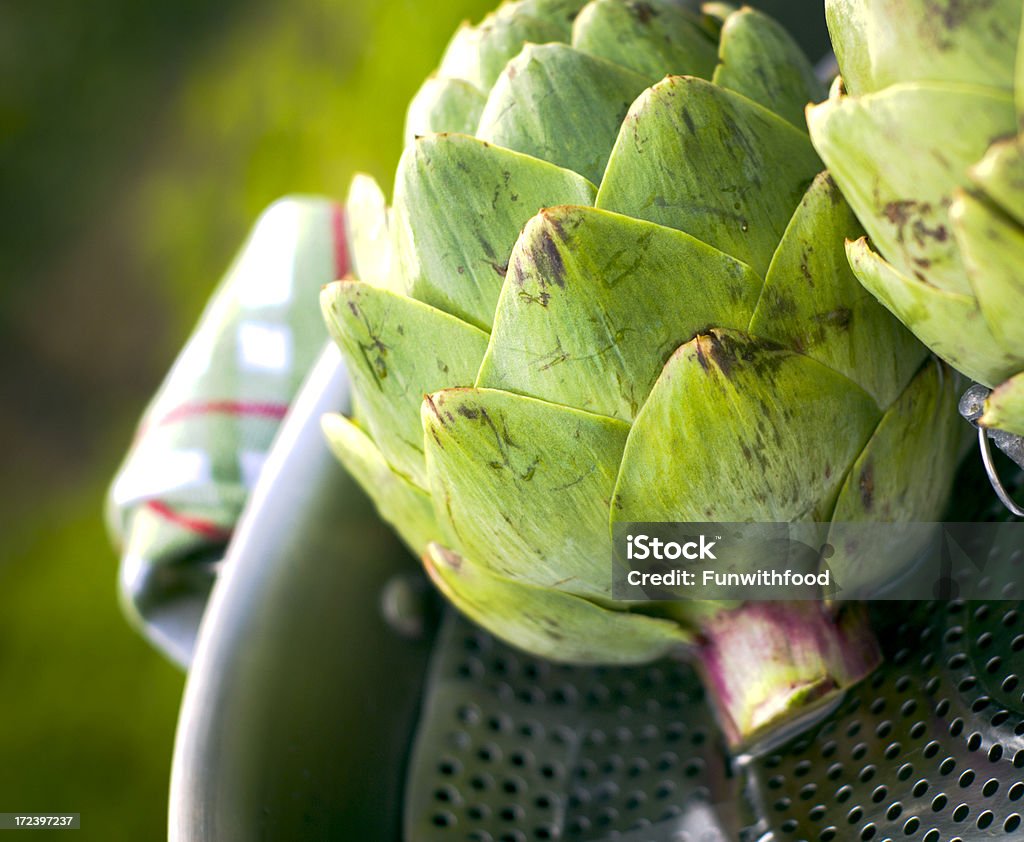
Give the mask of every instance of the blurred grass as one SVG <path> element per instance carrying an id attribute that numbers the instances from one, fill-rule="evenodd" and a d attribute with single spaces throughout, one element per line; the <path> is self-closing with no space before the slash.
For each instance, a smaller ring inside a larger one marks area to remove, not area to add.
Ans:
<path id="1" fill-rule="evenodd" d="M 101 527 L 101 496 L 148 395 L 155 389 L 246 231 L 264 206 L 286 192 L 313 192 L 342 197 L 353 171 L 369 171 L 388 189 L 399 152 L 404 107 L 460 19 L 480 19 L 493 0 L 378 0 L 375 4 L 321 0 L 237 2 L 97 0 L 91 4 L 0 5 L 0 282 L 0 438 L 6 445 L 0 468 L 0 725 L 0 810 L 82 811 L 84 839 L 133 842 L 165 838 L 170 750 L 183 678 L 128 629 L 115 602 L 116 561 Z M 791 18 L 821 36 L 822 16 L 797 12 Z M 789 8 L 780 0 L 757 5 Z"/>

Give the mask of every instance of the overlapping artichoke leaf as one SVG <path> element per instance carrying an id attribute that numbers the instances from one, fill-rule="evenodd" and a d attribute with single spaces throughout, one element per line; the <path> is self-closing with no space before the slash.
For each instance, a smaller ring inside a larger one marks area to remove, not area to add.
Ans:
<path id="1" fill-rule="evenodd" d="M 746 329 L 763 282 L 749 267 L 678 230 L 592 208 L 562 206 L 543 211 L 528 224 L 514 248 L 488 349 L 476 385 L 504 389 L 629 421 L 635 417 L 668 358 L 676 348 L 710 325 Z"/>
<path id="2" fill-rule="evenodd" d="M 539 45 L 528 45 L 510 62 L 491 90 L 476 133 L 480 139 L 539 158 L 578 173 L 594 183 L 599 183 L 623 118 L 634 100 L 649 84 L 645 77 L 616 64 L 558 43 Z"/>
<path id="3" fill-rule="evenodd" d="M 587 4 L 576 20 L 573 28 L 572 43 L 576 49 L 610 60 L 643 76 L 651 86 L 668 74 L 687 75 L 710 78 L 718 61 L 718 51 L 714 41 L 698 16 L 671 0 L 650 0 L 644 3 L 624 3 L 619 0 L 597 0 Z"/>
<path id="4" fill-rule="evenodd" d="M 498 576 L 468 558 L 464 558 L 436 544 L 431 544 L 423 558 L 426 570 L 441 591 L 464 613 L 500 636 L 533 653 L 555 661 L 579 664 L 628 664 L 648 662 L 681 649 L 692 642 L 692 635 L 676 622 L 606 608 L 560 590 L 522 583 Z"/>
<path id="5" fill-rule="evenodd" d="M 828 560 L 839 588 L 876 587 L 889 581 L 899 570 L 898 563 L 914 558 L 921 548 L 917 543 L 928 533 L 909 529 L 903 547 L 895 543 L 893 530 L 880 531 L 874 536 L 862 529 L 844 530 L 843 524 L 868 521 L 901 522 L 920 520 L 923 513 L 942 513 L 949 493 L 949 477 L 953 475 L 960 452 L 958 444 L 963 432 L 962 420 L 949 409 L 957 400 L 957 381 L 943 363 L 928 361 L 887 411 L 845 479 L 832 516 L 838 524 L 828 538 L 836 553 Z"/>
<path id="6" fill-rule="evenodd" d="M 535 18 L 546 20 L 552 25 L 558 28 L 560 35 L 559 40 L 568 41 L 572 34 L 575 22 L 581 9 L 587 4 L 588 0 L 516 0 L 515 5 L 507 3 L 498 9 L 498 14 L 525 14 Z"/>
<path id="7" fill-rule="evenodd" d="M 669 360 L 629 433 L 613 500 L 613 519 L 621 521 L 768 521 L 828 520 L 845 474 L 873 432 L 881 414 L 873 398 L 850 380 L 806 356 L 735 331 L 711 330 L 682 346 Z"/>
<path id="8" fill-rule="evenodd" d="M 409 145 L 419 137 L 433 133 L 475 133 L 486 102 L 486 96 L 481 90 L 466 80 L 447 77 L 434 76 L 426 80 L 411 101 L 407 111 L 405 125 L 405 144 Z"/>
<path id="9" fill-rule="evenodd" d="M 989 202 L 963 191 L 957 197 L 950 211 L 951 222 L 980 311 L 999 345 L 1011 353 L 1015 352 L 1024 367 L 1024 314 L 1020 311 L 1024 300 L 1024 231 L 1019 224 Z"/>
<path id="10" fill-rule="evenodd" d="M 1018 32 L 1022 21 L 1020 0 L 987 0 L 983 2 L 952 0 L 876 0 L 826 0 L 826 16 L 830 33 L 847 90 L 854 95 L 879 90 L 889 85 L 913 81 L 972 83 L 1012 91 Z"/>
<path id="11" fill-rule="evenodd" d="M 720 34 L 719 63 L 712 78 L 714 84 L 741 93 L 787 120 L 802 131 L 806 131 L 805 108 L 808 103 L 820 101 L 826 93 L 805 54 L 785 29 L 775 20 L 753 9 L 744 8 L 727 18 Z"/>
<path id="12" fill-rule="evenodd" d="M 565 30 L 554 17 L 530 15 L 528 10 L 517 8 L 504 14 L 501 10 L 490 14 L 478 25 L 463 24 L 455 33 L 442 58 L 438 72 L 439 77 L 465 80 L 482 92 L 488 91 L 497 79 L 509 60 L 519 53 L 524 43 L 544 43 L 565 38 Z"/>
<path id="13" fill-rule="evenodd" d="M 357 174 L 352 181 L 347 198 L 345 220 L 347 240 L 352 256 L 353 271 L 356 277 L 365 282 L 378 286 L 389 286 L 393 279 L 391 268 L 391 237 L 388 218 L 389 212 L 384 194 L 374 179 L 366 174 Z"/>
<path id="14" fill-rule="evenodd" d="M 670 77 L 643 93 L 630 109 L 613 150 L 595 203 L 598 207 L 682 230 L 743 262 L 763 277 L 794 210 L 821 166 L 806 136 L 786 121 L 743 96 L 691 77 Z"/>
<path id="15" fill-rule="evenodd" d="M 505 275 L 508 257 L 523 225 L 541 208 L 562 204 L 592 204 L 596 188 L 579 174 L 466 135 L 449 134 L 426 136 L 407 148 L 399 164 L 391 220 L 397 259 L 391 262 L 405 280 L 407 294 L 488 331 Z"/>
<path id="16" fill-rule="evenodd" d="M 1019 435 L 1024 436 L 1024 371 L 1008 379 L 996 387 L 986 400 L 985 411 L 980 420 L 981 425 Z"/>
<path id="17" fill-rule="evenodd" d="M 392 525 L 414 553 L 422 554 L 429 543 L 442 536 L 434 511 L 433 501 L 427 493 L 393 470 L 370 438 L 354 423 L 340 414 L 327 414 L 322 419 L 321 424 L 331 450 L 343 465 L 369 495 L 384 520 Z"/>
<path id="18" fill-rule="evenodd" d="M 438 516 L 454 540 L 456 550 L 496 575 L 581 596 L 611 598 L 609 512 L 611 494 L 629 427 L 625 422 L 498 390 L 450 389 L 428 396 L 422 408 L 427 473 Z"/>
<path id="19" fill-rule="evenodd" d="M 991 142 L 1013 130 L 1015 123 L 1012 95 L 992 88 L 923 82 L 899 84 L 867 96 L 833 98 L 808 111 L 808 123 L 815 145 L 876 247 L 897 271 L 944 291 L 972 295 L 955 238 L 949 228 L 948 210 L 955 190 L 968 184 L 967 165 L 981 158 Z M 932 150 L 936 153 L 907 154 L 909 150 Z"/>
<path id="20" fill-rule="evenodd" d="M 771 339 L 788 348 L 794 349 L 850 378 L 873 397 L 882 410 L 896 400 L 927 355 L 927 350 L 863 288 L 851 270 L 843 242 L 862 236 L 862 230 L 831 178 L 824 172 L 815 179 L 794 214 L 771 263 L 757 309 L 748 327 L 751 335 Z"/>
<path id="21" fill-rule="evenodd" d="M 968 173 L 972 183 L 976 186 L 991 200 L 1019 224 L 1024 225 L 1024 149 L 1021 136 L 993 143 L 982 159 L 971 167 Z"/>
<path id="22" fill-rule="evenodd" d="M 428 486 L 424 466 L 423 435 L 419 409 L 424 395 L 444 387 L 473 384 L 487 344 L 487 335 L 475 327 L 419 301 L 357 281 L 341 281 L 326 286 L 320 296 L 329 331 L 342 351 L 358 402 L 360 420 L 388 463 L 423 490 Z"/>
<path id="23" fill-rule="evenodd" d="M 865 237 L 846 245 L 852 267 L 860 282 L 881 301 L 931 349 L 941 357 L 954 363 L 957 369 L 978 382 L 993 386 L 1019 370 L 1020 361 L 1016 355 L 1001 349 L 984 318 L 973 296 L 939 289 L 917 278 L 904 275 L 870 248 Z"/>

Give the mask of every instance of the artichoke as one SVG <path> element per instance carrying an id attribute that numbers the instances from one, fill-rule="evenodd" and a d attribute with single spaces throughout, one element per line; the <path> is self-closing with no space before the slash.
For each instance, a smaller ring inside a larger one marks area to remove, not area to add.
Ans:
<path id="1" fill-rule="evenodd" d="M 412 101 L 392 206 L 367 176 L 353 182 L 347 213 L 356 276 L 325 287 L 322 308 L 351 373 L 354 417 L 330 416 L 323 423 L 332 448 L 456 606 L 503 639 L 545 657 L 573 663 L 634 663 L 688 651 L 702 664 L 728 735 L 738 741 L 865 673 L 876 662 L 876 647 L 856 606 L 613 601 L 611 524 L 641 521 L 809 522 L 936 519 L 947 496 L 955 453 L 952 380 L 917 341 L 857 283 L 847 264 L 843 243 L 861 230 L 809 143 L 803 112 L 820 91 L 811 66 L 780 25 L 756 11 L 712 5 L 700 11 L 666 0 L 520 0 L 457 32 L 439 66 Z"/>
<path id="2" fill-rule="evenodd" d="M 1019 131 L 1024 117 L 1024 65 L 1018 56 L 1022 7 L 1019 0 L 938 4 L 925 0 L 827 0 L 827 17 L 842 75 L 828 101 L 808 111 L 811 139 L 871 239 L 857 238 L 848 245 L 848 256 L 859 281 L 936 353 L 971 378 L 992 389 L 978 424 L 1022 436 L 1024 430 L 1024 149 Z"/>

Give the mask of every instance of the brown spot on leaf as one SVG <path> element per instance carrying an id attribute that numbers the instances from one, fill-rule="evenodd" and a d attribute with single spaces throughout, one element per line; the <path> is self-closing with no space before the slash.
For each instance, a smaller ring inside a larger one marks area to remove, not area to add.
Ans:
<path id="1" fill-rule="evenodd" d="M 730 339 L 721 336 L 715 332 L 709 333 L 710 343 L 710 348 L 709 352 L 711 357 L 721 370 L 723 375 L 728 379 L 731 375 L 732 369 L 736 359 L 736 349 Z"/>
<path id="2" fill-rule="evenodd" d="M 708 359 L 705 355 L 704 342 L 704 337 L 697 337 L 695 344 L 695 349 L 698 362 L 705 372 L 709 371 L 710 367 Z"/>
<path id="3" fill-rule="evenodd" d="M 928 226 L 926 220 L 932 211 L 932 204 L 913 200 L 899 200 L 886 203 L 882 210 L 886 219 L 897 228 L 897 242 L 904 243 L 909 235 L 922 248 L 929 240 L 944 242 L 949 239 L 949 232 L 945 225 Z"/>
<path id="4" fill-rule="evenodd" d="M 687 108 L 682 108 L 682 117 L 685 124 L 690 133 L 695 133 L 696 131 L 695 125 L 693 120 Z"/>
<path id="5" fill-rule="evenodd" d="M 473 420 L 479 417 L 480 413 L 479 410 L 473 408 L 466 405 L 462 405 L 457 410 L 458 414 L 468 419 Z"/>
<path id="6" fill-rule="evenodd" d="M 910 200 L 889 201 L 882 210 L 884 214 L 890 223 L 897 226 L 901 232 L 899 236 L 902 240 L 902 229 L 906 225 L 910 218 L 912 209 L 916 206 L 917 202 Z"/>
<path id="7" fill-rule="evenodd" d="M 424 400 L 427 404 L 430 410 L 439 422 L 444 423 L 443 417 L 432 395 L 428 394 L 424 394 Z"/>
<path id="8" fill-rule="evenodd" d="M 634 2 L 630 4 L 630 8 L 634 15 L 641 24 L 649 24 L 652 19 L 659 14 L 652 6 L 645 2 Z"/>
<path id="9" fill-rule="evenodd" d="M 862 505 L 865 511 L 871 511 L 874 501 L 874 488 L 873 467 L 871 462 L 867 462 L 861 471 L 859 479 L 859 488 Z"/>
<path id="10" fill-rule="evenodd" d="M 838 205 L 842 200 L 841 192 L 830 174 L 826 174 L 822 181 L 826 194 L 833 206 Z"/>
<path id="11" fill-rule="evenodd" d="M 440 551 L 443 558 L 445 565 L 453 571 L 459 571 L 462 566 L 462 556 L 443 548 Z"/>
<path id="12" fill-rule="evenodd" d="M 795 316 L 798 312 L 798 308 L 796 302 L 790 297 L 786 296 L 775 290 L 772 296 L 772 305 L 777 315 L 784 316 Z"/>
<path id="13" fill-rule="evenodd" d="M 541 274 L 543 283 L 553 283 L 561 288 L 565 287 L 566 268 L 550 227 L 545 226 L 539 240 L 540 256 L 544 264 Z"/>
<path id="14" fill-rule="evenodd" d="M 841 330 L 847 330 L 852 322 L 853 318 L 853 313 L 848 307 L 843 307 L 820 313 L 813 315 L 813 320 L 820 324 L 829 326 Z"/>
<path id="15" fill-rule="evenodd" d="M 988 8 L 992 5 L 992 0 L 926 0 L 926 4 L 934 20 L 940 21 L 942 26 L 949 31 L 955 30 L 962 26 L 972 13 L 976 13 Z M 945 42 L 940 42 L 940 46 L 947 47 L 951 45 Z"/>

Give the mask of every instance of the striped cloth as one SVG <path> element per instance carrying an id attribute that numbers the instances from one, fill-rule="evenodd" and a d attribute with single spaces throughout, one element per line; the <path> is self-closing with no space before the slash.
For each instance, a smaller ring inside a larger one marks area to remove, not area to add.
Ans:
<path id="1" fill-rule="evenodd" d="M 141 420 L 135 439 L 110 489 L 107 505 L 109 527 L 122 557 L 120 584 L 127 610 L 155 644 L 176 661 L 187 663 L 196 626 L 216 569 L 283 416 L 327 338 L 318 306 L 318 289 L 349 271 L 341 206 L 322 198 L 282 198 L 263 213 L 205 310 L 197 326 Z"/>

